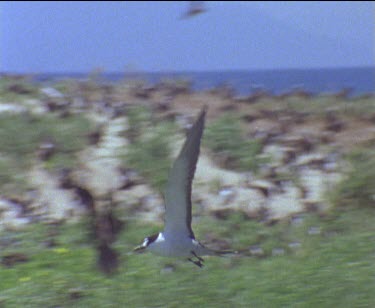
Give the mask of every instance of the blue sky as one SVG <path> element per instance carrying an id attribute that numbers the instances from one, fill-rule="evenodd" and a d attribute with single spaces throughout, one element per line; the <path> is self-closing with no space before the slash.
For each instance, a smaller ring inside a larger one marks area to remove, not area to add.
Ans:
<path id="1" fill-rule="evenodd" d="M 163 2 L 19 2 L 5 1 L 0 3 L 0 32 L 1 38 L 0 71 L 23 73 L 56 72 L 87 72 L 99 67 L 107 71 L 123 72 L 132 70 L 149 71 L 188 71 L 272 69 L 371 66 L 375 66 L 375 32 L 375 2 L 217 2 L 205 2 L 208 12 L 189 19 L 180 19 L 189 4 L 185 1 Z"/>

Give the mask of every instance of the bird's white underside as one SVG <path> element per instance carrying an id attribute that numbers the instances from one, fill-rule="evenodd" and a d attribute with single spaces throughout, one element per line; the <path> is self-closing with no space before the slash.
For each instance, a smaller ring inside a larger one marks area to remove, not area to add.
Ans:
<path id="1" fill-rule="evenodd" d="M 213 255 L 215 253 L 207 248 L 203 246 L 197 241 L 188 237 L 186 233 L 172 233 L 167 235 L 163 233 L 159 233 L 158 237 L 153 243 L 149 245 L 147 249 L 153 253 L 161 256 L 172 257 L 191 257 L 195 254 L 199 256 Z"/>

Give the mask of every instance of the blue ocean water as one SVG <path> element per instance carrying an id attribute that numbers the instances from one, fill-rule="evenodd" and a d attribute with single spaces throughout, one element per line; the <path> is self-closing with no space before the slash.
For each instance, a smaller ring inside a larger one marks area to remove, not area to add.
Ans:
<path id="1" fill-rule="evenodd" d="M 112 82 L 117 82 L 127 78 L 132 79 L 136 78 L 145 80 L 151 84 L 157 83 L 165 79 L 186 79 L 191 81 L 194 90 L 207 90 L 222 85 L 227 85 L 232 87 L 238 95 L 245 95 L 250 94 L 256 89 L 260 88 L 274 94 L 280 94 L 291 90 L 295 88 L 301 88 L 314 94 L 323 93 L 332 93 L 337 92 L 345 88 L 349 88 L 352 90 L 350 94 L 354 96 L 366 94 L 375 94 L 375 67 L 361 67 L 357 68 L 294 69 L 270 70 L 246 71 L 226 71 L 204 72 L 175 72 L 145 73 L 147 72 L 129 74 L 123 73 L 103 73 L 102 76 L 106 80 Z M 57 74 L 40 74 L 36 76 L 36 80 L 43 81 L 70 78 L 87 78 L 89 74 L 83 73 L 59 73 Z"/>

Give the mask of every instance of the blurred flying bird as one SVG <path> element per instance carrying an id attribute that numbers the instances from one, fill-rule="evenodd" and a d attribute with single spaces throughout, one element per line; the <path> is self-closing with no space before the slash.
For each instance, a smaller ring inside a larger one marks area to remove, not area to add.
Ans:
<path id="1" fill-rule="evenodd" d="M 124 225 L 122 221 L 115 217 L 114 210 L 117 204 L 113 200 L 112 191 L 105 198 L 105 205 L 99 206 L 97 205 L 93 194 L 87 189 L 76 184 L 72 178 L 71 174 L 71 170 L 64 169 L 60 171 L 60 187 L 64 189 L 69 189 L 73 190 L 77 200 L 87 211 L 88 237 L 93 244 L 97 252 L 97 264 L 99 269 L 106 274 L 112 274 L 115 272 L 119 265 L 118 253 L 112 246 Z"/>
<path id="2" fill-rule="evenodd" d="M 142 244 L 133 250 L 139 252 L 148 250 L 158 255 L 170 257 L 185 257 L 199 267 L 203 266 L 203 256 L 211 255 L 218 256 L 229 253 L 236 253 L 231 251 L 218 251 L 212 250 L 204 246 L 196 240 L 191 226 L 192 214 L 191 192 L 192 188 L 192 182 L 194 175 L 199 154 L 201 138 L 203 133 L 206 110 L 205 106 L 200 113 L 197 120 L 188 133 L 187 137 L 182 149 L 174 163 L 170 172 L 165 194 L 165 224 L 164 231 L 145 238 Z"/>
<path id="3" fill-rule="evenodd" d="M 193 17 L 199 14 L 203 13 L 207 11 L 207 9 L 204 5 L 204 1 L 189 1 L 189 5 L 187 11 L 181 16 L 181 20 L 182 19 Z"/>

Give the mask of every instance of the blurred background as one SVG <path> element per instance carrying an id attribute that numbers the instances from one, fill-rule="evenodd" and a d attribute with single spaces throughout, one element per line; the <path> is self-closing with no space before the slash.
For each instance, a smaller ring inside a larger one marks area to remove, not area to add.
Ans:
<path id="1" fill-rule="evenodd" d="M 370 307 L 375 305 L 375 171 L 375 6 L 373 2 L 241 2 L 237 1 L 115 2 L 23 2 L 3 1 L 0 7 L 0 307 L 122 307 L 190 307 L 194 305 L 209 307 L 242 307 L 317 306 Z M 193 184 L 193 228 L 198 239 L 211 248 L 240 250 L 242 255 L 225 258 L 208 258 L 202 270 L 183 260 L 168 259 L 148 254 L 135 255 L 130 252 L 147 235 L 163 229 L 163 193 L 169 169 L 183 142 L 187 131 L 203 105 L 209 106 L 199 161 Z"/>

